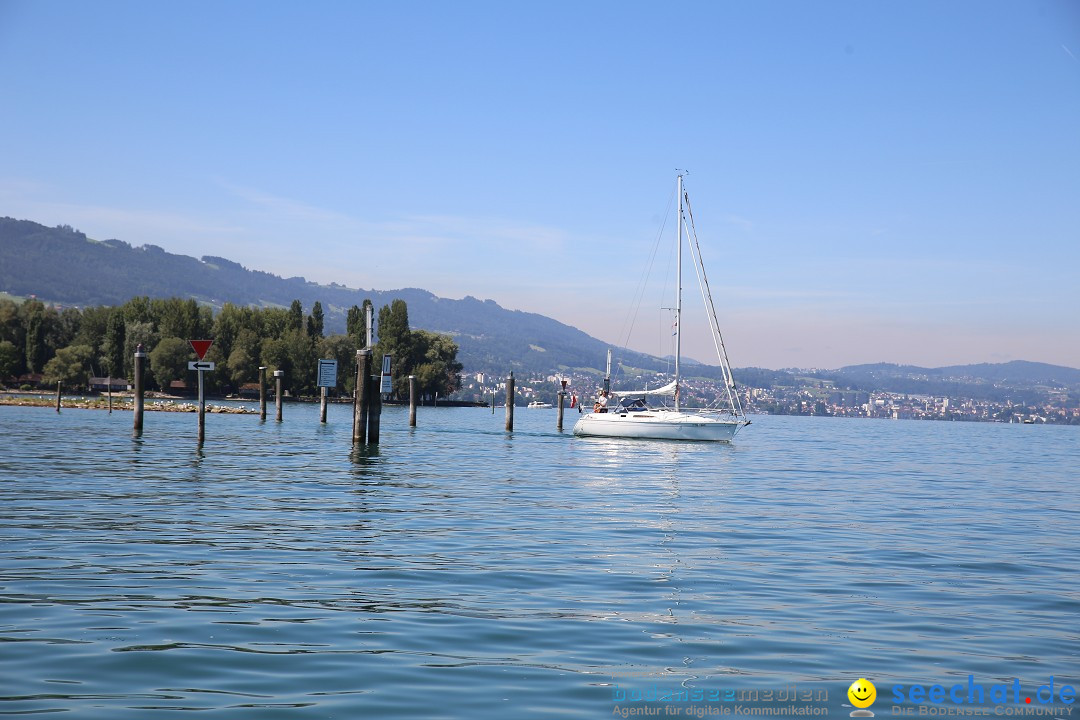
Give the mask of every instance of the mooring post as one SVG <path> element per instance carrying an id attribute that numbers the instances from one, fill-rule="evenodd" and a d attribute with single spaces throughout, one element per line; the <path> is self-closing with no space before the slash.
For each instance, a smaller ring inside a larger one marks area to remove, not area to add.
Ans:
<path id="1" fill-rule="evenodd" d="M 259 366 L 259 388 L 260 410 L 260 421 L 266 421 L 266 372 L 268 368 L 265 366 Z"/>
<path id="2" fill-rule="evenodd" d="M 511 371 L 506 384 L 506 420 L 505 427 L 506 431 L 513 431 L 514 417 L 514 405 L 515 381 L 513 371 Z"/>
<path id="3" fill-rule="evenodd" d="M 496 391 L 493 387 L 491 399 L 491 410 L 492 414 L 495 414 L 496 400 Z"/>
<path id="4" fill-rule="evenodd" d="M 282 386 L 284 374 L 284 370 L 275 370 L 273 374 L 275 381 L 276 420 L 281 423 L 282 419 L 282 405 L 283 401 L 282 394 Z"/>
<path id="5" fill-rule="evenodd" d="M 204 442 L 205 436 L 205 403 L 203 370 L 197 370 L 198 380 L 198 401 L 199 405 L 198 416 L 198 442 L 200 445 Z"/>
<path id="6" fill-rule="evenodd" d="M 56 411 L 58 414 L 61 410 L 61 393 L 62 381 L 58 380 L 57 382 L 56 395 Z"/>
<path id="7" fill-rule="evenodd" d="M 563 379 L 561 381 L 561 389 L 558 395 L 558 411 L 557 428 L 559 431 L 563 430 L 564 410 L 565 405 L 566 389 L 569 380 Z"/>
<path id="8" fill-rule="evenodd" d="M 408 375 L 409 385 L 409 427 L 416 427 L 417 402 L 416 395 L 416 375 Z"/>
<path id="9" fill-rule="evenodd" d="M 380 423 L 382 402 L 381 387 L 381 375 L 369 376 L 370 387 L 368 395 L 369 395 L 368 431 L 367 440 L 368 444 L 379 444 L 380 440 Z"/>
<path id="10" fill-rule="evenodd" d="M 146 354 L 143 350 L 143 344 L 139 343 L 134 354 L 134 415 L 133 432 L 136 437 L 141 436 L 143 429 L 144 395 L 143 370 Z"/>
<path id="11" fill-rule="evenodd" d="M 327 408 L 327 398 L 328 388 L 325 386 L 320 386 L 320 422 L 326 424 Z"/>
<path id="12" fill-rule="evenodd" d="M 367 433 L 369 403 L 368 390 L 368 380 L 370 376 L 372 357 L 372 353 L 370 349 L 357 350 L 357 361 L 356 384 L 354 402 L 353 443 L 366 443 Z"/>
<path id="13" fill-rule="evenodd" d="M 112 381 L 111 375 L 107 378 L 108 386 L 107 390 L 108 398 L 108 411 L 110 415 L 112 412 L 112 395 L 111 388 L 112 384 L 111 379 Z"/>

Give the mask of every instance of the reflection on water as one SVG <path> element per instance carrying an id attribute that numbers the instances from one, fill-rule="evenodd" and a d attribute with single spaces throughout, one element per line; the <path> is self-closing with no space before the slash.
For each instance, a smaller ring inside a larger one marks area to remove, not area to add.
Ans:
<path id="1" fill-rule="evenodd" d="M 0 712 L 15 715 L 67 710 L 78 717 L 157 717 L 203 709 L 253 719 L 278 710 L 318 717 L 610 717 L 618 690 L 782 688 L 793 683 L 825 691 L 832 714 L 846 713 L 844 692 L 854 678 L 932 683 L 967 677 L 1075 680 L 1079 598 L 1072 581 L 1080 556 L 1079 502 L 1070 487 L 1079 443 L 1074 428 L 761 418 L 731 446 L 576 437 L 555 431 L 555 412 L 522 413 L 513 436 L 502 432 L 503 418 L 481 409 L 421 411 L 418 429 L 406 428 L 406 408 L 385 408 L 380 447 L 352 448 L 349 406 L 330 406 L 329 423 L 320 425 L 317 406 L 288 406 L 283 423 L 260 423 L 257 416 L 208 415 L 206 442 L 197 444 L 195 415 L 148 413 L 143 437 L 131 438 L 129 413 L 0 407 L 4 447 L 0 457 L 0 676 L 6 678 Z"/>

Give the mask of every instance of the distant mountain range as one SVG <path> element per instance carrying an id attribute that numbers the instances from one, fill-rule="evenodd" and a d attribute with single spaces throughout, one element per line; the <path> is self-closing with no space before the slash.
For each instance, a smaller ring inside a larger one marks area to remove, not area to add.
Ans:
<path id="1" fill-rule="evenodd" d="M 296 298 L 309 310 L 316 300 L 323 304 L 328 332 L 344 332 L 347 310 L 369 298 L 377 308 L 399 298 L 407 301 L 412 327 L 450 334 L 460 346 L 459 359 L 469 371 L 504 373 L 513 368 L 520 371 L 600 370 L 609 345 L 579 330 L 542 315 L 505 309 L 493 301 L 467 297 L 457 301 L 438 297 L 423 289 L 375 290 L 352 289 L 339 284 L 321 285 L 300 277 L 286 278 L 247 268 L 223 257 L 205 256 L 200 259 L 170 253 L 154 245 L 133 246 L 120 240 L 96 241 L 68 226 L 51 228 L 31 221 L 0 217 L 0 290 L 15 296 L 34 295 L 48 302 L 82 306 L 122 304 L 133 296 L 190 297 L 218 308 L 225 304 L 287 307 Z M 1003 383 L 1080 386 L 1080 370 L 1041 363 L 1017 362 L 928 368 L 884 363 L 852 366 L 811 374 L 850 386 L 937 388 L 972 383 Z M 740 383 L 761 387 L 791 382 L 804 371 L 747 369 L 735 373 Z M 624 364 L 646 370 L 668 370 L 669 360 L 621 349 L 617 355 Z M 695 375 L 719 378 L 718 367 L 687 362 Z"/>
<path id="2" fill-rule="evenodd" d="M 459 359 L 469 371 L 504 373 L 510 371 L 546 371 L 602 368 L 609 345 L 575 328 L 539 314 L 505 309 L 492 300 L 440 298 L 423 289 L 375 290 L 352 289 L 339 284 L 319 285 L 300 277 L 284 278 L 244 267 L 226 258 L 205 256 L 200 259 L 170 253 L 154 245 L 133 246 L 120 240 L 95 241 L 70 227 L 47 227 L 31 221 L 0 218 L 0 290 L 15 296 L 35 295 L 46 302 L 83 306 L 118 305 L 135 296 L 193 298 L 219 309 L 224 304 L 286 307 L 297 298 L 308 311 L 317 300 L 323 305 L 327 332 L 344 332 L 347 310 L 369 298 L 377 309 L 399 298 L 407 302 L 411 326 L 452 335 L 460 347 Z M 623 349 L 619 354 L 624 364 L 659 371 L 668 367 L 665 360 Z M 719 370 L 704 366 L 706 375 Z"/>
<path id="3" fill-rule="evenodd" d="M 1080 385 L 1080 369 L 1028 361 L 1013 361 L 999 364 L 984 363 L 931 368 L 883 363 L 848 366 L 841 368 L 833 373 L 852 380 L 876 381 L 888 378 L 922 378 L 929 381 L 954 380 L 972 380 L 1016 384 L 1056 384 L 1065 386 Z"/>
<path id="4" fill-rule="evenodd" d="M 1066 367 L 1027 361 L 1013 361 L 999 364 L 988 363 L 930 368 L 882 363 L 850 366 L 830 371 L 814 371 L 812 377 L 833 382 L 837 388 L 943 397 L 1022 402 L 1032 404 L 1047 400 L 1054 391 L 1068 392 L 1072 403 L 1080 397 L 1080 370 Z"/>

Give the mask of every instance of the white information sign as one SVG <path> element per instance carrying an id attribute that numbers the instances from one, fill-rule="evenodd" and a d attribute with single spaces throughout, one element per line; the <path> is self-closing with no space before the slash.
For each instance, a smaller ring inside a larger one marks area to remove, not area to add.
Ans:
<path id="1" fill-rule="evenodd" d="M 334 359 L 320 359 L 318 362 L 318 373 L 317 386 L 331 388 L 336 387 L 337 383 L 338 360 Z"/>
<path id="2" fill-rule="evenodd" d="M 211 371 L 215 369 L 215 363 L 208 361 L 188 361 L 188 370 L 194 370 Z"/>
<path id="3" fill-rule="evenodd" d="M 380 393 L 384 394 L 388 394 L 392 392 L 391 359 L 390 353 L 383 356 Z"/>

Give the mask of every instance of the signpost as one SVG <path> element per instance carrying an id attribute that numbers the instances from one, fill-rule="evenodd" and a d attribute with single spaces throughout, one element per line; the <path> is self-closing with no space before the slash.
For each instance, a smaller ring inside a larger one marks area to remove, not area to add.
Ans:
<path id="1" fill-rule="evenodd" d="M 212 340 L 189 340 L 189 344 L 190 344 L 200 360 L 204 358 L 206 353 L 212 345 L 214 341 Z"/>
<path id="2" fill-rule="evenodd" d="M 337 385 L 338 360 L 334 359 L 319 359 L 318 362 L 317 386 L 331 388 Z"/>
<path id="3" fill-rule="evenodd" d="M 198 422 L 198 443 L 202 445 L 205 435 L 205 403 L 203 373 L 208 370 L 213 370 L 216 365 L 212 362 L 202 362 L 205 355 L 213 343 L 213 340 L 188 340 L 199 359 L 199 362 L 188 362 L 188 369 L 197 371 L 198 377 L 198 399 L 199 403 Z"/>
<path id="4" fill-rule="evenodd" d="M 325 424 L 327 411 L 327 396 L 328 388 L 336 387 L 337 383 L 337 370 L 338 364 L 336 359 L 318 359 L 317 385 L 320 389 L 320 422 Z"/>
<path id="5" fill-rule="evenodd" d="M 381 394 L 390 394 L 392 390 L 391 361 L 392 356 L 388 354 L 383 355 L 380 391 Z"/>

